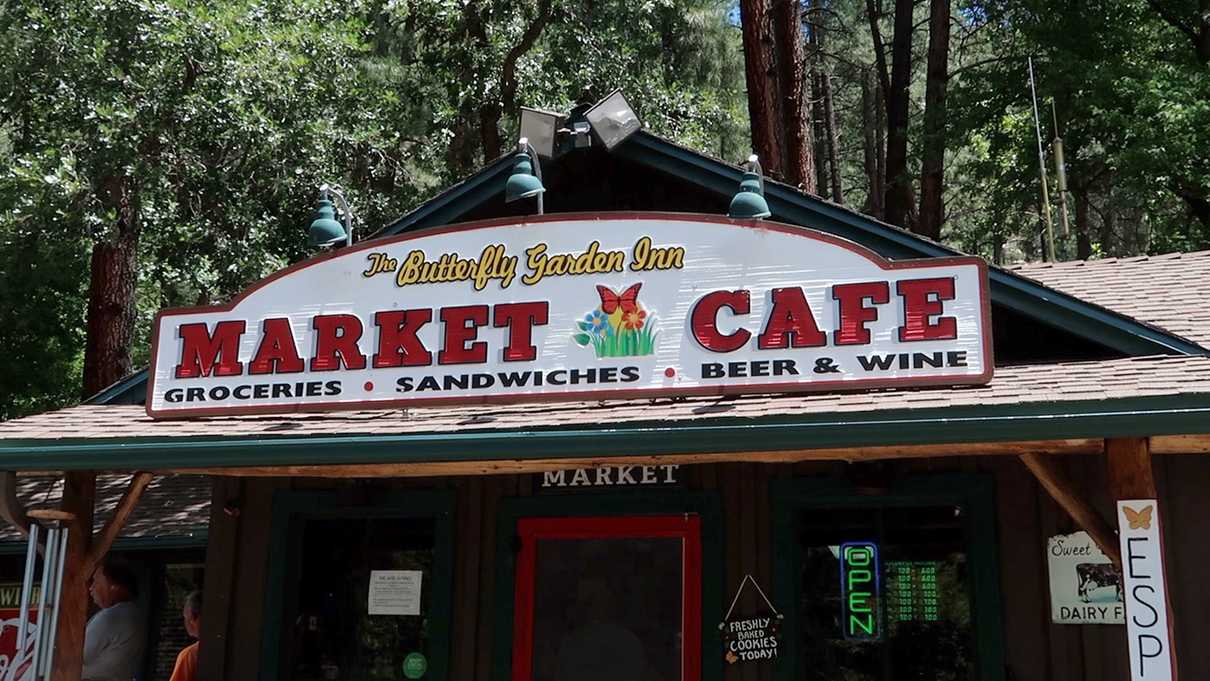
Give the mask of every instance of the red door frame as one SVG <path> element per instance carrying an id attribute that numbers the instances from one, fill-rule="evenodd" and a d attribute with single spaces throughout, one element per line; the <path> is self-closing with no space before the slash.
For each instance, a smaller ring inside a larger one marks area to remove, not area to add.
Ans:
<path id="1" fill-rule="evenodd" d="M 526 518 L 518 519 L 518 534 L 522 547 L 517 557 L 513 643 L 513 681 L 532 681 L 534 583 L 537 539 L 682 538 L 682 681 L 699 681 L 701 666 L 701 555 L 700 518 L 696 515 L 677 515 L 597 517 Z"/>

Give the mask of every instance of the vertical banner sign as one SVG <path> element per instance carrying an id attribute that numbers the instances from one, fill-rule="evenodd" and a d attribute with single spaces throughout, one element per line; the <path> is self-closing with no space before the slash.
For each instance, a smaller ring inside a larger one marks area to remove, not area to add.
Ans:
<path id="1" fill-rule="evenodd" d="M 1174 677 L 1161 540 L 1158 505 L 1155 499 L 1118 500 L 1118 519 L 1124 583 L 1126 595 L 1126 617 L 1132 681 L 1173 681 Z"/>
<path id="2" fill-rule="evenodd" d="M 876 640 L 881 637 L 880 616 L 880 567 L 877 545 L 872 542 L 847 542 L 840 546 L 840 560 L 843 635 L 845 639 Z"/>

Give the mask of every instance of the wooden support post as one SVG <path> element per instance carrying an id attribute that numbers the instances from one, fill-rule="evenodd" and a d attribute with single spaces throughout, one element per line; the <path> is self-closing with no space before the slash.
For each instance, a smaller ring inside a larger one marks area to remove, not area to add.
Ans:
<path id="1" fill-rule="evenodd" d="M 1120 546 L 1115 532 L 1102 516 L 1078 491 L 1054 461 L 1045 455 L 1033 453 L 1022 454 L 1020 459 L 1059 506 L 1065 510 L 1080 527 L 1084 529 L 1102 551 L 1116 566 L 1121 567 Z"/>
<path id="2" fill-rule="evenodd" d="M 1158 494 L 1154 479 L 1149 439 L 1145 438 L 1114 438 L 1105 440 L 1105 450 L 1109 489 L 1114 501 L 1133 499 L 1154 499 L 1159 507 Z M 1172 626 L 1175 620 L 1169 595 L 1165 592 L 1164 597 L 1168 613 L 1168 647 L 1171 657 L 1173 681 L 1178 678 L 1178 658 Z M 1165 567 L 1168 563 L 1166 543 L 1163 534 L 1163 512 L 1159 512 L 1160 551 Z M 1169 582 L 1165 576 L 1164 583 Z"/>
<path id="3" fill-rule="evenodd" d="M 82 673 L 84 638 L 88 612 L 89 596 L 88 583 L 91 576 L 90 556 L 96 484 L 96 472 L 66 472 L 61 509 L 75 516 L 68 526 L 68 540 L 62 587 L 61 607 L 55 643 L 57 647 L 51 681 L 79 681 Z"/>
<path id="4" fill-rule="evenodd" d="M 1147 438 L 1118 438 L 1105 440 L 1105 451 L 1108 470 L 1108 481 L 1112 497 L 1116 501 L 1122 499 L 1155 499 L 1157 495 L 1153 474 L 1149 445 Z"/>

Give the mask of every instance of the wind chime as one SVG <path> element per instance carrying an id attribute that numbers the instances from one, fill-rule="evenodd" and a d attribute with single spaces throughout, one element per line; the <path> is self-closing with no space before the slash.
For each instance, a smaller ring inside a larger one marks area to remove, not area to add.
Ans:
<path id="1" fill-rule="evenodd" d="M 49 678 L 52 669 L 68 537 L 68 525 L 74 518 L 73 514 L 56 510 L 33 510 L 28 513 L 30 520 L 24 577 L 21 591 L 16 650 L 0 678 L 4 681 L 40 681 Z M 37 617 L 31 621 L 30 615 L 33 608 L 34 585 L 40 581 L 42 587 L 36 598 Z M 38 556 L 40 550 L 44 551 L 40 576 Z M 45 545 L 39 545 L 45 523 Z"/>

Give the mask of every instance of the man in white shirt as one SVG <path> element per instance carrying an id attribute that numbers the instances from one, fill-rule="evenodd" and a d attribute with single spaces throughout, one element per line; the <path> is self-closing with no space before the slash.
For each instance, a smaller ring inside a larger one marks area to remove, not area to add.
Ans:
<path id="1" fill-rule="evenodd" d="M 129 565 L 110 559 L 96 569 L 90 588 L 91 599 L 102 609 L 90 619 L 86 627 L 82 681 L 131 681 L 139 670 L 146 640 L 144 615 L 134 602 L 139 592 L 136 575 Z"/>

